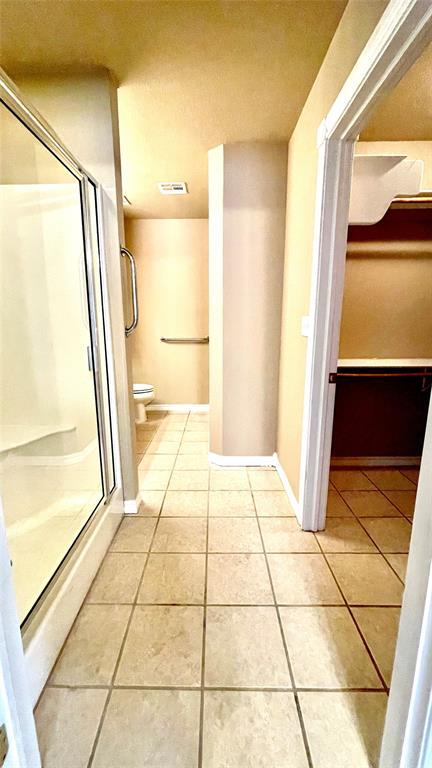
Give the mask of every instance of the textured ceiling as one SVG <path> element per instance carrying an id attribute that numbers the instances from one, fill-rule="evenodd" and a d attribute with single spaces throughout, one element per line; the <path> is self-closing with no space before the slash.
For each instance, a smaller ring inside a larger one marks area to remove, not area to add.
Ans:
<path id="1" fill-rule="evenodd" d="M 122 169 L 124 192 L 133 203 L 126 214 L 137 217 L 203 217 L 207 215 L 207 150 L 217 144 L 240 140 L 288 139 L 292 131 L 346 5 L 346 0 L 308 0 L 277 2 L 248 1 L 156 2 L 121 0 L 31 0 L 3 0 L 0 5 L 1 21 L 1 64 L 11 77 L 22 68 L 35 72 L 40 68 L 56 71 L 61 67 L 105 66 L 113 72 L 119 83 L 119 109 Z M 183 197 L 162 197 L 157 190 L 157 181 L 188 181 L 190 195 Z"/>

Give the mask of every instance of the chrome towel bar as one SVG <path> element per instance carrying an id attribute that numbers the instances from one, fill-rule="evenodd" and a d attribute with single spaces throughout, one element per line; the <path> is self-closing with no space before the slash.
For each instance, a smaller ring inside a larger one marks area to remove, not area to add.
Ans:
<path id="1" fill-rule="evenodd" d="M 187 337 L 183 338 L 169 337 L 161 337 L 161 342 L 172 344 L 187 344 L 191 343 L 200 344 L 209 344 L 209 336 L 204 337 Z"/>
<path id="2" fill-rule="evenodd" d="M 135 330 L 138 324 L 139 315 L 138 312 L 138 301 L 137 278 L 136 263 L 133 255 L 126 247 L 122 246 L 120 250 L 122 256 L 128 258 L 130 264 L 131 276 L 131 293 L 133 316 L 131 324 L 125 327 L 125 335 L 128 336 Z"/>

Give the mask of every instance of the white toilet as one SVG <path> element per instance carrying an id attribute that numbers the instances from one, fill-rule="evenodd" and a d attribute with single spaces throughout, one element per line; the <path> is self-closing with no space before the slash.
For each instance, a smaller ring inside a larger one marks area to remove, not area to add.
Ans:
<path id="1" fill-rule="evenodd" d="M 154 399 L 155 394 L 153 386 L 149 384 L 135 383 L 133 386 L 133 394 L 135 405 L 135 422 L 137 425 L 145 423 L 147 420 L 146 408 Z"/>

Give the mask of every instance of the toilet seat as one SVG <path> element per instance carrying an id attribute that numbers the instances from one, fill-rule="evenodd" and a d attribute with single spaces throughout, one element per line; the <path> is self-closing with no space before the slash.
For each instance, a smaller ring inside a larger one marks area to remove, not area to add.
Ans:
<path id="1" fill-rule="evenodd" d="M 150 394 L 154 392 L 154 387 L 149 384 L 145 384 L 139 383 L 137 384 L 133 384 L 133 393 L 136 394 Z"/>

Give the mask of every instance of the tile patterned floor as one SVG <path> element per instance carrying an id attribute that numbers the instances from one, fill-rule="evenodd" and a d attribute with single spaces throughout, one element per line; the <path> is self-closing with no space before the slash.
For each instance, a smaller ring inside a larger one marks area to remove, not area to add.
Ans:
<path id="1" fill-rule="evenodd" d="M 323 768 L 377 768 L 402 595 L 416 483 L 415 471 L 335 470 L 331 475 L 327 530 L 316 535 L 300 530 L 274 469 L 221 469 L 207 464 L 208 428 L 205 414 L 153 414 L 138 432 L 140 486 L 144 499 L 137 517 L 124 519 L 69 636 L 36 711 L 44 768 Z"/>

